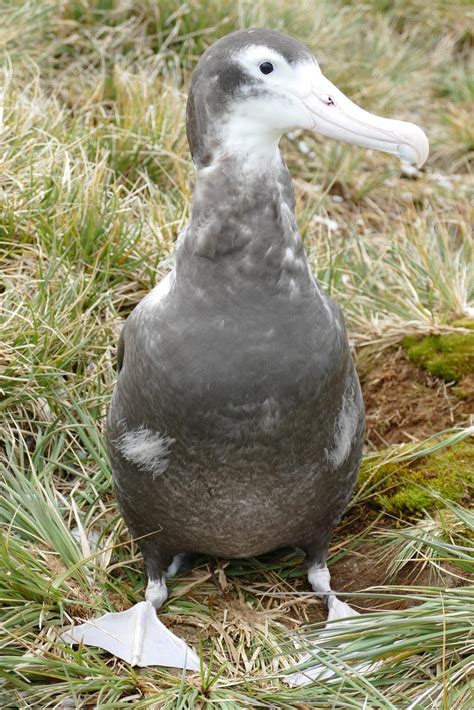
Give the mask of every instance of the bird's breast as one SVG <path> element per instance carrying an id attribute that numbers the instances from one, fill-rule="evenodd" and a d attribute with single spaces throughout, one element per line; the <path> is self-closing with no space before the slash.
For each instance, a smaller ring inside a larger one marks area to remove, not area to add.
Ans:
<path id="1" fill-rule="evenodd" d="M 185 432 L 187 437 L 198 436 L 202 440 L 247 442 L 250 447 L 257 440 L 265 447 L 275 436 L 288 435 L 296 448 L 319 421 L 328 420 L 341 397 L 348 370 L 351 366 L 347 340 L 342 327 L 335 327 L 337 312 L 333 313 L 316 302 L 302 303 L 299 308 L 276 298 L 265 304 L 247 300 L 239 307 L 227 309 L 214 304 L 213 308 L 177 298 L 165 307 L 138 313 L 127 326 L 124 366 L 118 381 L 119 398 L 127 420 L 137 427 L 145 423 L 171 436 L 174 431 Z"/>

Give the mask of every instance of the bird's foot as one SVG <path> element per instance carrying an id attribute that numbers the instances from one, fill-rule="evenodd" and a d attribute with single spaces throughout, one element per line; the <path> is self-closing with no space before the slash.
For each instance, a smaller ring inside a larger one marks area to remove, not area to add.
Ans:
<path id="1" fill-rule="evenodd" d="M 326 565 L 314 564 L 308 570 L 308 579 L 315 593 L 324 599 L 328 608 L 328 622 L 339 621 L 360 615 L 348 604 L 338 599 L 331 588 L 329 571 Z M 324 646 L 322 641 L 321 645 L 315 644 L 314 648 L 299 658 L 300 665 L 314 659 L 315 663 L 304 670 L 285 677 L 285 682 L 292 687 L 308 684 L 315 680 L 326 680 L 336 675 L 336 671 L 317 661 L 318 656 L 324 651 Z M 368 671 L 373 666 L 369 664 L 361 664 L 355 668 L 359 673 Z M 326 626 L 327 633 L 322 635 L 327 636 L 332 626 Z"/>
<path id="2" fill-rule="evenodd" d="M 359 613 L 348 604 L 338 599 L 336 595 L 330 594 L 327 599 L 328 611 L 328 616 L 327 621 L 330 622 L 360 615 Z"/>
<path id="3" fill-rule="evenodd" d="M 184 641 L 173 634 L 158 618 L 151 602 L 147 600 L 139 603 L 125 611 L 117 613 L 108 613 L 98 618 L 73 627 L 60 636 L 68 644 L 83 644 L 102 648 L 133 666 L 145 667 L 150 666 L 164 666 L 196 671 L 200 669 L 199 657 L 195 653 Z"/>
<path id="4" fill-rule="evenodd" d="M 348 604 L 338 599 L 332 590 L 330 582 L 331 580 L 329 569 L 326 565 L 315 564 L 309 567 L 308 572 L 308 579 L 314 592 L 325 600 L 328 608 L 328 622 L 359 615 L 359 613 Z"/>
<path id="5" fill-rule="evenodd" d="M 145 594 L 146 600 L 125 611 L 117 613 L 108 613 L 98 618 L 73 627 L 62 635 L 62 639 L 68 643 L 96 646 L 109 652 L 134 666 L 144 667 L 156 665 L 180 668 L 191 670 L 199 670 L 200 666 L 199 658 L 187 644 L 168 630 L 158 618 L 155 610 L 160 608 L 167 599 L 168 593 L 164 574 L 154 579 L 149 579 Z"/>

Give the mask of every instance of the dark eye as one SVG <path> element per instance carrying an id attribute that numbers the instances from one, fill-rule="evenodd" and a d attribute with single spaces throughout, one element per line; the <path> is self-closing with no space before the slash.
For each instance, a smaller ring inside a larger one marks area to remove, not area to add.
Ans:
<path id="1" fill-rule="evenodd" d="M 260 70 L 263 74 L 267 75 L 271 73 L 274 69 L 274 65 L 270 62 L 263 62 L 263 63 L 259 65 Z"/>

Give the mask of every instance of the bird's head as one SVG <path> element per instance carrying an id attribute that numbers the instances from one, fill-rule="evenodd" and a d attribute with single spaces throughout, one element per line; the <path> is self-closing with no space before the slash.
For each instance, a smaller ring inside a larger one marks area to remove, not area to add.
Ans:
<path id="1" fill-rule="evenodd" d="M 200 59 L 192 80 L 187 109 L 187 134 L 194 160 L 199 167 L 208 166 L 221 156 L 232 154 L 249 157 L 276 154 L 279 139 L 286 132 L 296 129 L 309 130 L 334 139 L 393 154 L 420 167 L 427 160 L 429 145 L 425 133 L 413 123 L 381 117 L 366 111 L 355 104 L 323 75 L 316 60 L 309 50 L 298 41 L 280 32 L 264 29 L 252 29 L 234 32 L 224 37 L 211 46 Z"/>

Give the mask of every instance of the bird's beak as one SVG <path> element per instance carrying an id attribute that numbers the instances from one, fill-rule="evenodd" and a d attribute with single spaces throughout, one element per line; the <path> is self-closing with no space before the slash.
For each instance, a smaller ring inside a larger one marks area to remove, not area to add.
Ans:
<path id="1" fill-rule="evenodd" d="M 420 167 L 425 163 L 429 152 L 429 142 L 423 130 L 413 123 L 385 118 L 369 113 L 358 106 L 348 98 L 322 74 L 316 63 L 311 73 L 310 91 L 305 91 L 303 102 L 310 113 L 313 124 L 311 130 L 326 136 L 356 145 L 390 153 L 406 161 L 413 163 Z"/>

